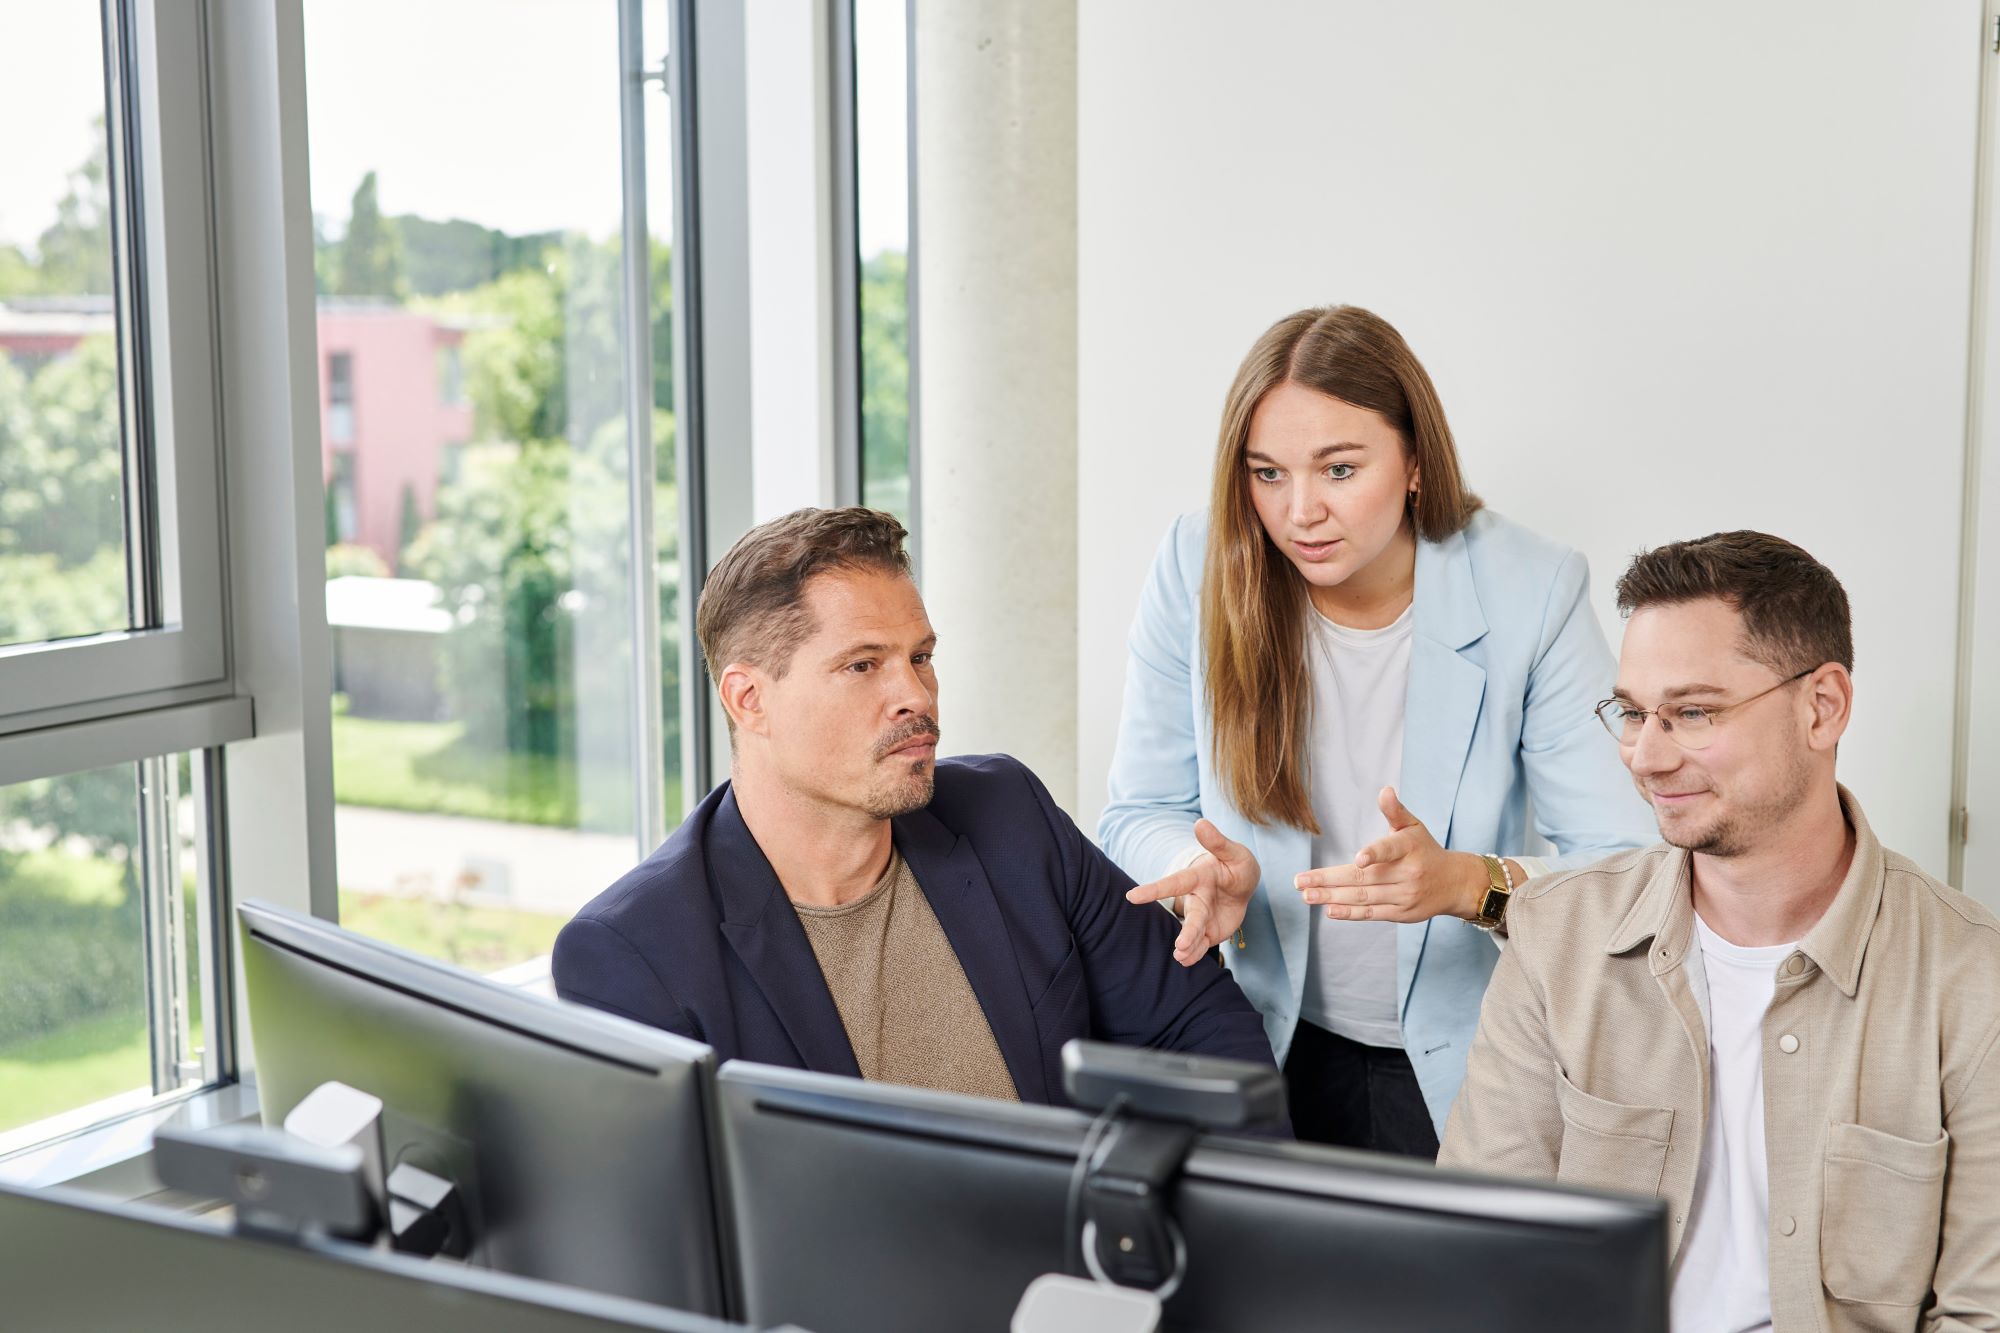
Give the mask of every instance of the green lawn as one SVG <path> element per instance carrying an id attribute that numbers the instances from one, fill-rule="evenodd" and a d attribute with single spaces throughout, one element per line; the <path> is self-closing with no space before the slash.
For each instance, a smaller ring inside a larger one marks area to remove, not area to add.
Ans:
<path id="1" fill-rule="evenodd" d="M 460 725 L 393 722 L 337 716 L 333 720 L 336 800 L 345 803 L 562 827 L 592 826 L 597 811 L 579 811 L 575 767 L 568 760 L 532 755 L 487 755 L 466 748 Z M 49 1031 L 32 1031 L 0 1045 L 0 1131 L 149 1084 L 150 1058 L 137 977 L 97 1003 L 110 1005 Z M 106 950 L 140 947 L 122 885 L 122 867 L 108 860 L 48 849 L 15 856 L 0 883 L 0 964 L 7 962 L 8 944 L 27 945 L 44 968 L 50 966 L 48 924 L 59 917 L 79 969 Z M 342 922 L 357 931 L 485 974 L 549 953 L 564 917 L 506 908 L 342 892 Z M 623 827 L 629 818 L 628 796 L 613 791 L 598 826 Z M 679 783 L 669 780 L 668 812 L 680 809 Z M 0 1003 L 6 1003 L 6 966 L 0 965 Z"/>
<path id="2" fill-rule="evenodd" d="M 568 917 L 512 909 L 462 905 L 426 899 L 403 898 L 343 891 L 340 899 L 341 925 L 363 934 L 485 974 L 550 953 L 556 934 Z"/>
<path id="3" fill-rule="evenodd" d="M 341 804 L 380 807 L 563 827 L 577 827 L 576 783 L 573 765 L 564 759 L 540 755 L 479 753 L 463 745 L 463 724 L 384 721 L 337 715 L 332 720 L 335 798 Z"/>
<path id="4" fill-rule="evenodd" d="M 150 1084 L 150 1056 L 143 1008 L 94 1016 L 0 1048 L 0 1132 Z M 343 923 L 358 932 L 480 972 L 492 972 L 548 953 L 565 917 L 523 911 L 344 892 L 341 901 Z M 88 893 L 96 888 L 97 867 L 77 858 L 62 858 L 76 862 Z M 196 1045 L 202 1038 L 199 1012 L 192 1016 Z"/>
<path id="5" fill-rule="evenodd" d="M 0 1120 L 0 1130 L 6 1130 L 130 1090 L 150 1086 L 151 1074 L 145 1015 L 141 1012 L 100 1015 L 36 1039 L 0 1049 Z"/>
<path id="6" fill-rule="evenodd" d="M 630 795 L 625 772 L 594 786 L 590 807 L 580 808 L 576 764 L 569 758 L 521 753 L 494 754 L 469 747 L 463 740 L 463 724 L 388 721 L 337 714 L 332 721 L 335 798 L 338 803 L 569 828 L 583 827 L 616 830 L 630 827 Z M 681 808 L 678 778 L 669 777 L 665 802 L 671 816 Z"/>

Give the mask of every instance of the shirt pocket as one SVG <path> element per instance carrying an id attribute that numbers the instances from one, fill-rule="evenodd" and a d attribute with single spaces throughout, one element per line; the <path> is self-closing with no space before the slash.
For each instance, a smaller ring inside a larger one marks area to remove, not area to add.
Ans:
<path id="1" fill-rule="evenodd" d="M 1561 1184 L 1652 1195 L 1659 1193 L 1668 1154 L 1674 1111 L 1669 1108 L 1629 1105 L 1594 1096 L 1580 1089 L 1558 1068 L 1558 1102 L 1563 1124 L 1557 1179 Z"/>
<path id="2" fill-rule="evenodd" d="M 1943 1131 L 1931 1142 L 1910 1140 L 1856 1123 L 1832 1123 L 1828 1130 L 1821 1232 L 1822 1281 L 1830 1296 L 1845 1302 L 1915 1308 L 1930 1291 L 1935 1272 L 1949 1139 Z"/>

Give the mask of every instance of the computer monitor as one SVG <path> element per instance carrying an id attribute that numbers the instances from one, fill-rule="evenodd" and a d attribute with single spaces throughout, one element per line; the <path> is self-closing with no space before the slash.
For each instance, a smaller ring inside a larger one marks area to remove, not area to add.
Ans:
<path id="1" fill-rule="evenodd" d="M 278 1127 L 294 1106 L 325 1081 L 336 1080 L 381 1098 L 384 1167 L 408 1161 L 456 1183 L 471 1225 L 470 1264 L 713 1315 L 733 1314 L 718 1202 L 722 1192 L 711 1155 L 714 1061 L 710 1048 L 612 1015 L 523 992 L 293 912 L 249 901 L 239 907 L 241 954 L 263 1122 Z"/>
<path id="2" fill-rule="evenodd" d="M 1647 1200 L 1476 1177 L 1384 1156 L 1210 1134 L 1198 1137 L 1169 1200 L 1188 1254 L 1183 1283 L 1166 1302 L 1163 1328 L 1180 1331 L 1333 1328 L 1345 1333 L 1476 1328 L 1485 1333 L 1665 1333 L 1667 1300 L 1665 1205 Z M 1091 1118 L 1077 1110 L 1017 1105 L 730 1061 L 719 1074 L 724 1154 L 730 1176 L 745 1317 L 755 1321 L 797 1320 L 825 1333 L 1003 1332 L 1026 1286 L 1041 1273 L 1071 1271 L 1071 1176 Z"/>
<path id="3" fill-rule="evenodd" d="M 292 1245 L 241 1238 L 208 1221 L 62 1189 L 30 1190 L 0 1184 L 0 1273 L 0 1327 L 22 1330 L 146 1329 L 161 1333 L 212 1333 L 220 1329 L 283 1328 L 289 1333 L 420 1330 L 430 1333 L 614 1333 L 621 1330 L 654 1330 L 660 1333 L 725 1333 L 741 1325 L 543 1282 L 328 1242 Z"/>

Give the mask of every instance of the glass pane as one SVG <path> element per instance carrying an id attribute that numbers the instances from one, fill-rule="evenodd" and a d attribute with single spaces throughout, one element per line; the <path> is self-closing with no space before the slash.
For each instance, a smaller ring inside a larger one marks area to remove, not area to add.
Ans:
<path id="1" fill-rule="evenodd" d="M 212 1063 L 204 1065 L 202 978 L 212 946 L 214 923 L 201 918 L 208 895 L 195 854 L 201 812 L 192 794 L 187 755 L 0 787 L 0 1150 L 7 1148 L 6 1131 L 127 1094 L 142 1101 L 155 1091 L 149 1005 L 145 896 L 163 905 L 157 921 L 159 1039 L 165 1065 L 159 1091 L 199 1084 L 217 1075 Z M 147 865 L 156 863 L 171 882 L 147 884 Z M 155 822 L 141 818 L 149 794 L 161 815 Z M 162 843 L 150 856 L 143 842 L 151 828 Z M 142 791 L 141 771 L 151 771 L 157 790 Z"/>
<path id="2" fill-rule="evenodd" d="M 908 232 L 907 48 L 905 0 L 855 0 L 857 201 L 860 262 L 862 477 L 863 504 L 893 512 L 908 525 L 911 517 L 910 490 L 907 262 Z"/>
<path id="3" fill-rule="evenodd" d="M 0 1132 L 127 1092 L 152 1088 L 140 877 L 138 793 L 134 766 L 124 765 L 60 778 L 34 781 L 0 789 Z"/>
<path id="4" fill-rule="evenodd" d="M 119 365 L 101 19 L 96 5 L 0 1 L 0 124 L 34 129 L 10 134 L 0 181 L 0 645 L 36 642 L 130 628 L 126 575 Z"/>
<path id="5" fill-rule="evenodd" d="M 308 0 L 305 12 L 318 273 L 329 619 L 334 648 L 336 840 L 344 925 L 484 972 L 531 978 L 563 921 L 636 859 L 632 580 L 623 304 L 617 11 L 610 0 L 440 0 L 415 7 L 383 0 Z M 663 314 L 668 272 L 664 243 L 654 248 L 653 285 Z M 652 427 L 670 461 L 672 415 L 660 412 Z M 672 531 L 670 489 L 660 517 Z"/>
<path id="6" fill-rule="evenodd" d="M 682 780 L 683 719 L 682 714 L 683 644 L 691 641 L 692 629 L 683 630 L 679 618 L 684 609 L 680 595 L 680 536 L 675 403 L 675 354 L 672 279 L 672 240 L 676 198 L 675 127 L 671 104 L 662 85 L 649 86 L 645 100 L 647 212 L 651 263 L 650 329 L 652 342 L 655 548 L 655 575 L 658 592 L 661 720 L 665 826 L 671 830 L 684 817 L 688 803 Z M 649 67 L 661 68 L 672 48 L 669 26 L 670 4 L 644 5 L 642 49 Z M 697 693 L 693 706 L 703 706 L 703 696 Z"/>

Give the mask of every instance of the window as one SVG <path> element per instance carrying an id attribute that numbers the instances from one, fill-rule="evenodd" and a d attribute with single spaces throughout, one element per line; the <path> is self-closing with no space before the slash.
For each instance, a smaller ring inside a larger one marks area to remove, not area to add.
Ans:
<path id="1" fill-rule="evenodd" d="M 103 8 L 22 6 L 0 55 L 0 123 L 43 127 L 11 140 L 0 201 L 0 643 L 0 732 L 31 729 L 77 715 L 133 711 L 133 682 L 152 695 L 204 684 L 221 689 L 226 671 L 208 345 L 207 184 L 199 159 L 199 52 L 186 32 L 137 21 L 148 7 L 135 0 Z M 187 133 L 193 144 L 134 132 L 149 121 Z M 177 350 L 170 362 L 158 355 L 164 332 Z"/>
<path id="2" fill-rule="evenodd" d="M 353 450 L 342 449 L 332 455 L 332 470 L 327 479 L 329 513 L 328 538 L 329 545 L 348 545 L 354 543 L 358 530 L 356 494 L 356 459 Z"/>
<path id="3" fill-rule="evenodd" d="M 677 621 L 675 495 L 668 208 L 647 209 L 623 146 L 644 129 L 625 99 L 630 88 L 661 115 L 661 94 L 618 73 L 642 63 L 615 0 L 437 0 L 417 8 L 384 0 L 307 0 L 305 23 L 321 345 L 343 349 L 325 360 L 330 490 L 328 613 L 337 671 L 333 726 L 336 852 L 342 924 L 465 966 L 522 981 L 542 977 L 555 931 L 586 901 L 628 869 L 680 815 Z M 333 418 L 360 376 L 370 387 L 369 413 L 342 439 Z M 526 68 L 537 95 L 519 95 Z"/>
<path id="4" fill-rule="evenodd" d="M 327 399 L 326 440 L 330 445 L 341 446 L 353 444 L 355 428 L 353 368 L 353 355 L 347 352 L 328 353 L 326 364 L 326 393 Z"/>
<path id="5" fill-rule="evenodd" d="M 462 361 L 459 343 L 455 340 L 441 344 L 437 350 L 437 376 L 440 403 L 450 406 L 466 403 Z"/>
<path id="6" fill-rule="evenodd" d="M 204 1023 L 224 991 L 213 934 L 215 885 L 197 832 L 207 826 L 213 754 L 158 758 L 0 788 L 0 985 L 0 1152 L 22 1127 L 64 1114 L 86 1118 L 219 1078 L 222 1058 Z"/>
<path id="7" fill-rule="evenodd" d="M 249 734 L 249 702 L 233 698 L 223 586 L 214 364 L 213 196 L 206 158 L 203 32 L 170 0 L 106 0 L 101 6 L 8 4 L 0 53 L 0 124 L 14 126 L 0 178 L 0 1154 L 59 1126 L 230 1076 L 226 977 L 216 964 L 221 870 L 208 851 L 221 776 L 220 744 Z"/>
<path id="8" fill-rule="evenodd" d="M 908 54 L 906 0 L 853 0 L 856 85 L 855 128 L 859 254 L 861 462 L 862 503 L 894 513 L 913 527 L 909 338 Z"/>

